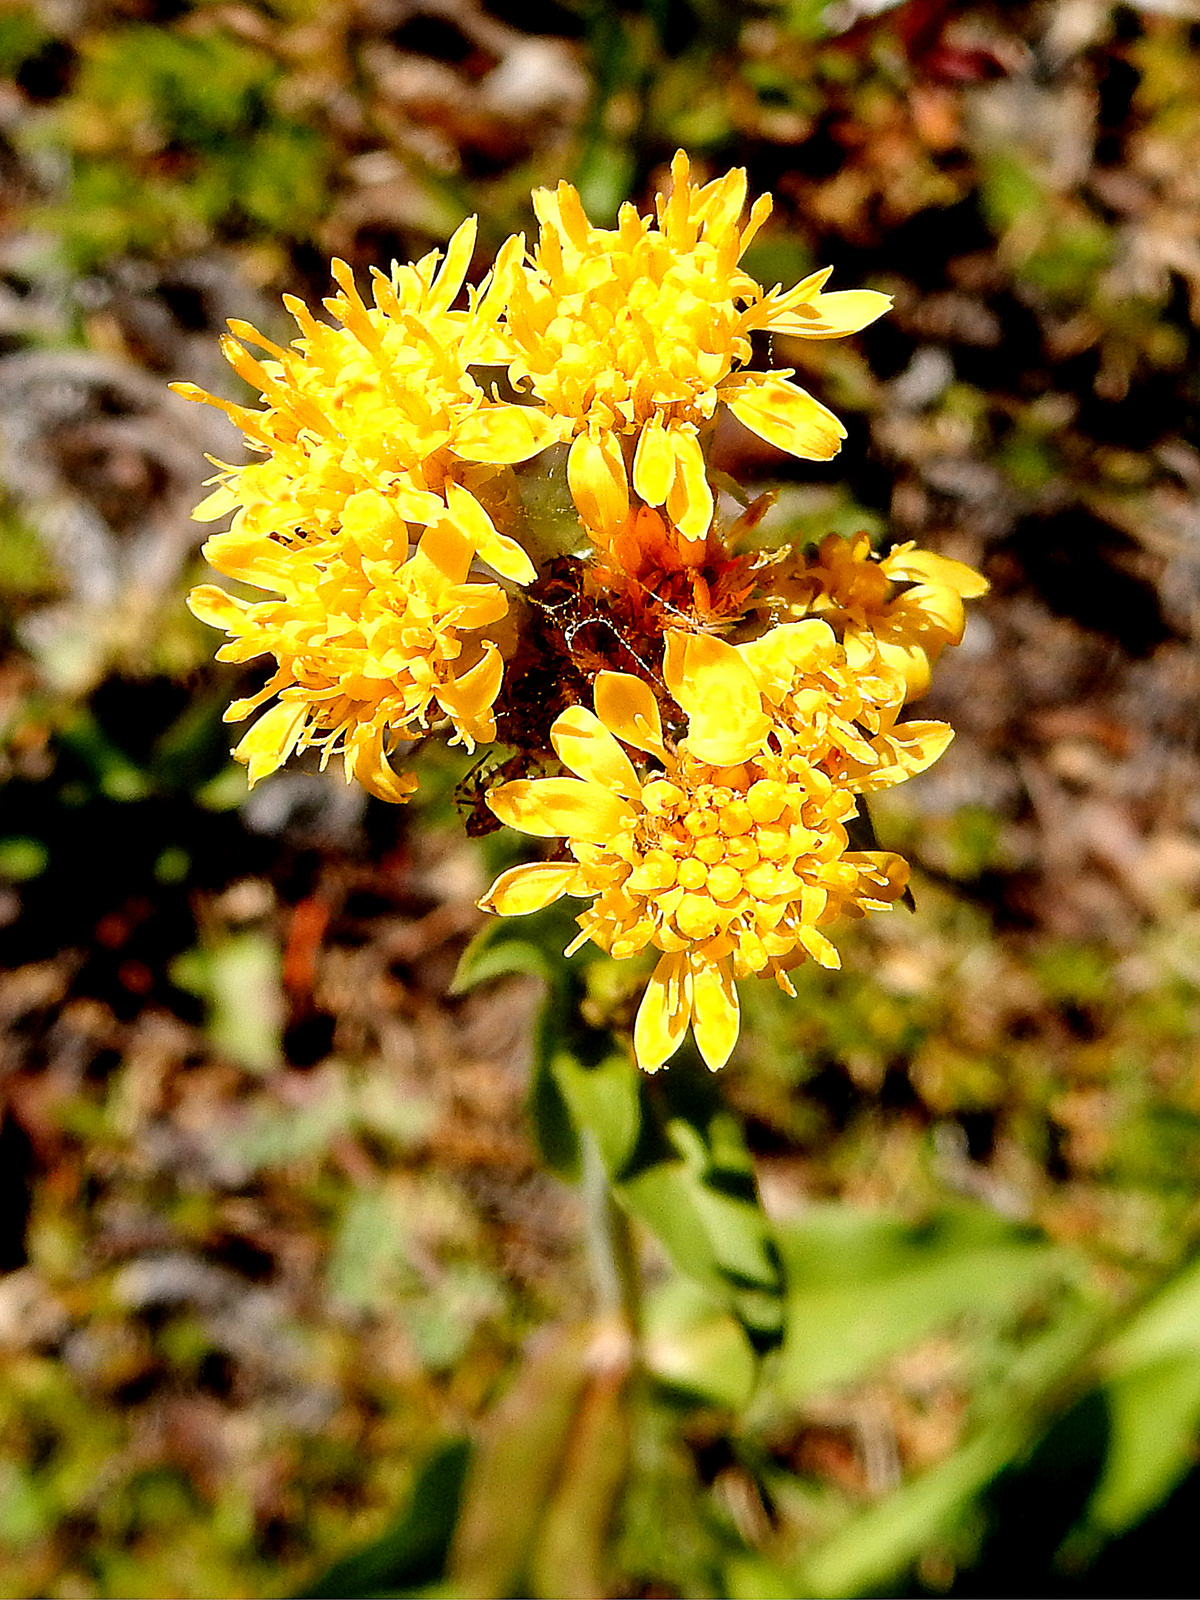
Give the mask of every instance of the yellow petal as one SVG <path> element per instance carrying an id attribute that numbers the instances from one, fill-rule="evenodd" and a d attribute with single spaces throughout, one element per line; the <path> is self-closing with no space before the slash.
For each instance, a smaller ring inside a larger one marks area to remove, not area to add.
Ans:
<path id="1" fill-rule="evenodd" d="M 988 581 L 968 564 L 925 550 L 909 547 L 904 547 L 891 553 L 881 564 L 882 569 L 889 578 L 900 581 L 913 581 L 949 588 L 965 599 L 977 598 L 987 593 L 990 587 Z"/>
<path id="2" fill-rule="evenodd" d="M 636 1061 L 643 1070 L 654 1073 L 677 1050 L 685 1037 L 691 1014 L 690 973 L 686 955 L 681 952 L 665 955 L 660 959 L 649 982 L 635 1020 L 633 1038 Z"/>
<path id="3" fill-rule="evenodd" d="M 798 622 L 777 625 L 757 640 L 736 647 L 739 655 L 747 664 L 764 690 L 772 686 L 785 690 L 798 672 L 814 671 L 827 664 L 836 652 L 836 638 L 829 625 L 820 619 L 806 619 Z"/>
<path id="4" fill-rule="evenodd" d="M 778 302 L 780 309 L 789 311 L 801 304 L 806 304 L 815 299 L 833 273 L 832 266 L 815 270 L 781 296 Z"/>
<path id="5" fill-rule="evenodd" d="M 580 433 L 573 442 L 568 456 L 567 469 L 568 484 L 576 507 L 585 524 L 605 536 L 613 536 L 625 522 L 629 509 L 629 492 L 624 460 L 618 440 L 611 432 Z"/>
<path id="6" fill-rule="evenodd" d="M 878 639 L 876 645 L 880 659 L 886 667 L 900 674 L 905 683 L 905 699 L 911 700 L 922 697 L 928 690 L 931 682 L 931 671 L 929 657 L 926 650 L 915 644 L 902 644 L 886 639 Z"/>
<path id="7" fill-rule="evenodd" d="M 720 385 L 720 395 L 734 415 L 749 429 L 777 447 L 801 458 L 819 460 L 831 459 L 840 448 L 847 431 L 836 417 L 804 390 L 774 374 L 743 374 Z"/>
<path id="8" fill-rule="evenodd" d="M 869 290 L 850 290 L 819 294 L 810 301 L 774 315 L 766 325 L 771 331 L 795 337 L 826 339 L 842 337 L 859 331 L 891 309 L 892 300 L 889 295 Z"/>
<path id="9" fill-rule="evenodd" d="M 370 725 L 362 725 L 347 737 L 344 759 L 347 781 L 355 780 L 372 795 L 389 803 L 402 803 L 408 800 L 417 787 L 417 780 L 414 774 L 395 772 L 384 751 L 384 729 Z"/>
<path id="10" fill-rule="evenodd" d="M 552 419 L 539 410 L 519 405 L 499 404 L 484 407 L 469 414 L 455 429 L 453 448 L 458 457 L 469 461 L 501 465 L 524 461 L 559 440 L 559 430 Z"/>
<path id="11" fill-rule="evenodd" d="M 198 522 L 204 522 L 216 520 L 235 508 L 240 502 L 228 484 L 221 484 L 196 506 L 191 515 L 191 519 Z"/>
<path id="12" fill-rule="evenodd" d="M 424 525 L 432 524 L 445 515 L 445 505 L 441 497 L 427 490 L 419 489 L 410 485 L 397 484 L 392 491 L 397 512 L 406 521 Z"/>
<path id="13" fill-rule="evenodd" d="M 198 619 L 212 626 L 233 632 L 244 619 L 249 603 L 238 599 L 216 585 L 204 584 L 193 588 L 186 598 L 187 606 Z"/>
<path id="14" fill-rule="evenodd" d="M 564 180 L 560 182 L 554 191 L 542 188 L 535 189 L 531 196 L 535 214 L 542 225 L 556 227 L 561 234 L 579 249 L 586 245 L 593 230 L 584 210 L 577 191 Z"/>
<path id="15" fill-rule="evenodd" d="M 712 636 L 687 634 L 674 629 L 667 634 L 664 670 L 670 691 L 689 717 L 688 747 L 699 759 L 721 766 L 736 765 L 760 751 L 772 723 L 762 708 L 761 693 L 753 674 L 734 647 Z"/>
<path id="16" fill-rule="evenodd" d="M 675 474 L 675 455 L 670 437 L 656 415 L 641 430 L 634 459 L 633 484 L 638 495 L 650 506 L 663 506 L 671 487 Z"/>
<path id="17" fill-rule="evenodd" d="M 408 552 L 408 531 L 404 520 L 393 503 L 378 491 L 367 489 L 351 494 L 342 506 L 340 519 L 342 530 L 357 542 L 368 544 L 366 553 L 382 556 L 385 552 L 392 559 L 403 562 Z"/>
<path id="18" fill-rule="evenodd" d="M 481 558 L 500 575 L 520 584 L 531 582 L 536 576 L 536 570 L 528 555 L 516 541 L 498 532 L 485 509 L 464 487 L 449 480 L 445 487 L 447 507 L 452 519 Z"/>
<path id="19" fill-rule="evenodd" d="M 489 740 L 495 738 L 495 721 L 491 711 L 503 679 L 503 659 L 493 644 L 489 644 L 482 659 L 469 671 L 449 684 L 438 688 L 436 695 L 439 705 L 453 717 L 469 749 L 476 740 Z"/>
<path id="20" fill-rule="evenodd" d="M 910 873 L 909 864 L 900 856 L 890 852 L 873 851 L 869 852 L 846 852 L 841 858 L 844 864 L 859 868 L 860 880 L 855 895 L 855 902 L 866 909 L 877 910 L 889 909 L 903 894 L 908 884 Z"/>
<path id="21" fill-rule="evenodd" d="M 233 752 L 234 757 L 247 765 L 250 786 L 277 769 L 295 749 L 309 712 L 305 702 L 279 702 L 262 715 L 249 729 Z"/>
<path id="22" fill-rule="evenodd" d="M 462 584 L 455 590 L 456 626 L 461 629 L 478 629 L 489 625 L 507 615 L 509 607 L 507 594 L 497 585 L 484 582 Z"/>
<path id="23" fill-rule="evenodd" d="M 871 741 L 872 747 L 881 758 L 881 765 L 856 782 L 863 792 L 870 792 L 895 785 L 931 766 L 944 752 L 954 737 L 953 729 L 943 723 L 932 721 L 914 721 L 900 725 Z"/>
<path id="24" fill-rule="evenodd" d="M 955 589 L 921 584 L 901 593 L 892 610 L 892 620 L 901 634 L 909 630 L 917 641 L 928 635 L 930 644 L 958 644 L 962 639 L 966 619 L 964 602 Z"/>
<path id="25" fill-rule="evenodd" d="M 852 623 L 847 623 L 843 639 L 843 646 L 847 665 L 852 672 L 863 673 L 868 671 L 874 662 L 876 654 L 876 643 L 874 635 L 869 628 Z"/>
<path id="26" fill-rule="evenodd" d="M 291 574 L 293 563 L 290 552 L 279 543 L 256 534 L 248 534 L 236 529 L 210 537 L 201 548 L 206 561 L 218 571 L 260 588 L 279 589 Z"/>
<path id="27" fill-rule="evenodd" d="M 429 571 L 430 567 L 447 585 L 456 586 L 463 583 L 470 568 L 476 546 L 461 526 L 443 516 L 438 522 L 427 528 L 422 534 L 412 559 L 415 564 L 409 570 L 409 576 L 420 576 L 424 581 L 438 582 Z"/>
<path id="28" fill-rule="evenodd" d="M 692 985 L 693 1027 L 697 1046 L 709 1069 L 717 1070 L 725 1065 L 737 1040 L 740 1024 L 740 1013 L 737 991 L 726 962 L 714 963 L 694 959 L 692 963 Z"/>
<path id="29" fill-rule="evenodd" d="M 556 719 L 551 730 L 551 742 L 561 761 L 580 778 L 609 789 L 630 799 L 636 799 L 640 793 L 640 784 L 632 764 L 612 734 L 600 719 L 584 707 L 574 705 Z"/>
<path id="30" fill-rule="evenodd" d="M 637 748 L 660 755 L 664 752 L 660 710 L 654 693 L 644 681 L 629 674 L 604 671 L 598 674 L 594 684 L 594 701 L 597 715 L 609 730 L 623 741 Z"/>
<path id="31" fill-rule="evenodd" d="M 706 223 L 709 235 L 729 230 L 738 220 L 744 208 L 748 183 L 746 168 L 736 168 L 701 188 L 696 194 L 695 216 Z"/>
<path id="32" fill-rule="evenodd" d="M 674 477 L 666 499 L 668 515 L 680 532 L 688 539 L 703 538 L 711 525 L 713 510 L 713 496 L 707 479 L 703 454 L 694 428 L 682 424 L 668 429 L 675 465 Z"/>
<path id="33" fill-rule="evenodd" d="M 634 813 L 629 803 L 607 788 L 580 780 L 552 778 L 516 781 L 491 790 L 486 797 L 489 806 L 500 821 L 521 831 L 540 836 L 565 836 L 595 843 L 607 843 L 624 826 L 632 822 Z"/>
<path id="34" fill-rule="evenodd" d="M 461 290 L 473 253 L 477 230 L 477 219 L 473 216 L 465 220 L 454 233 L 448 244 L 441 270 L 433 283 L 424 308 L 426 312 L 435 316 L 447 311 Z"/>
<path id="35" fill-rule="evenodd" d="M 547 863 L 520 865 L 503 872 L 478 904 L 481 909 L 503 915 L 523 915 L 542 909 L 563 895 L 581 887 L 582 877 L 576 864 Z"/>

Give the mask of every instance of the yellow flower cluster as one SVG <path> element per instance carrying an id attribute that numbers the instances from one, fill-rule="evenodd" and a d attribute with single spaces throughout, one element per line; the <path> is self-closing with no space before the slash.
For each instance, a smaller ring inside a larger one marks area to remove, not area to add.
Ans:
<path id="1" fill-rule="evenodd" d="M 328 323 L 289 298 L 299 336 L 285 349 L 236 322 L 225 355 L 263 403 L 244 407 L 181 384 L 179 392 L 225 409 L 246 435 L 254 459 L 221 469 L 198 519 L 233 518 L 204 548 L 214 569 L 252 593 L 205 583 L 191 593 L 192 611 L 228 635 L 221 659 L 275 661 L 264 687 L 228 708 L 232 721 L 258 714 L 235 751 L 254 783 L 309 746 L 384 800 L 404 801 L 416 783 L 396 762 L 426 732 L 442 729 L 469 748 L 502 736 L 525 773 L 557 760 L 564 775 L 516 778 L 485 795 L 493 815 L 520 832 L 563 840 L 558 857 L 505 872 L 481 904 L 503 914 L 529 913 L 567 894 L 584 900 L 579 936 L 620 959 L 653 949 L 659 955 L 633 1030 L 638 1062 L 653 1071 L 676 1051 L 690 1027 L 709 1066 L 725 1063 L 738 1035 L 737 980 L 766 973 L 790 991 L 789 969 L 807 958 L 838 965 L 826 929 L 837 917 L 888 908 L 905 892 L 907 864 L 888 852 L 851 850 L 848 829 L 863 796 L 925 769 L 952 737 L 943 723 L 898 720 L 907 700 L 924 691 L 936 655 L 962 637 L 964 601 L 987 587 L 970 567 L 905 545 L 878 559 L 865 536 L 827 539 L 813 557 L 755 564 L 715 517 L 706 438 L 720 405 L 765 440 L 799 458 L 829 460 L 846 430 L 785 371 L 750 371 L 755 331 L 826 340 L 858 331 L 887 309 L 888 297 L 867 289 L 825 293 L 826 270 L 789 289 L 762 289 L 740 264 L 771 203 L 760 197 L 743 221 L 747 178 L 740 170 L 697 186 L 681 152 L 652 218 L 624 205 L 612 230 L 593 226 L 569 184 L 533 195 L 540 231 L 531 251 L 513 237 L 477 288 L 466 283 L 477 235 L 468 221 L 441 252 L 373 276 L 372 304 L 363 300 L 348 266 L 335 261 Z M 566 479 L 590 557 L 549 559 L 514 469 L 557 446 L 566 448 Z"/>
<path id="2" fill-rule="evenodd" d="M 983 596 L 989 586 L 980 574 L 966 564 L 908 544 L 897 546 L 883 559 L 875 560 L 867 534 L 861 533 L 850 539 L 827 535 L 813 560 L 803 560 L 778 575 L 773 595 L 791 614 L 821 617 L 835 628 L 844 644 L 848 665 L 857 672 L 892 672 L 903 682 L 908 699 L 918 697 L 928 689 L 932 667 L 944 647 L 961 642 L 965 624 L 964 600 Z"/>
<path id="3" fill-rule="evenodd" d="M 721 401 L 752 431 L 795 456 L 825 461 L 837 453 L 846 430 L 833 414 L 790 380 L 791 371 L 741 372 L 753 353 L 750 336 L 756 329 L 824 340 L 858 331 L 889 308 L 889 297 L 872 291 L 821 292 L 830 271 L 814 273 L 789 292 L 765 291 L 737 265 L 771 210 L 769 196 L 758 199 L 742 227 L 747 175 L 740 169 L 697 189 L 691 182 L 688 159 L 681 151 L 673 160 L 671 196 L 657 200 L 657 227 L 626 203 L 614 231 L 592 227 L 572 186 L 533 194 L 541 229 L 531 265 L 521 263 L 521 241 L 513 241 L 496 268 L 508 303 L 504 326 L 516 354 L 508 367 L 514 384 L 527 386 L 550 414 L 567 421 L 574 437 L 568 462 L 568 481 L 584 523 L 603 537 L 617 530 L 629 512 L 630 484 L 645 505 L 662 506 L 685 539 L 703 537 L 714 511 L 700 434 Z"/>
<path id="4" fill-rule="evenodd" d="M 209 557 L 219 569 L 259 588 L 280 591 L 280 600 L 250 603 L 214 585 L 199 586 L 188 599 L 195 615 L 232 635 L 218 659 L 244 661 L 272 653 L 279 668 L 260 693 L 231 705 L 227 717 L 241 719 L 277 693 L 280 700 L 249 729 L 234 753 L 248 765 L 250 783 L 274 770 L 295 750 L 317 745 L 324 759 L 341 752 L 347 775 L 384 800 L 404 801 L 415 787 L 415 778 L 395 771 L 388 759 L 398 743 L 418 737 L 435 702 L 467 747 L 496 736 L 492 709 L 504 671 L 497 647 L 478 632 L 507 614 L 508 598 L 496 584 L 466 581 L 473 555 L 470 543 L 449 519 L 428 528 L 409 559 L 406 532 L 384 495 L 361 490 L 346 502 L 338 536 L 248 540 L 236 531 L 209 540 Z"/>
<path id="5" fill-rule="evenodd" d="M 433 702 L 466 743 L 495 734 L 490 710 L 500 686 L 501 665 L 493 645 L 480 645 L 470 633 L 505 616 L 508 598 L 497 585 L 466 581 L 475 556 L 512 583 L 528 583 L 536 572 L 524 548 L 493 521 L 509 504 L 505 473 L 558 438 L 554 421 L 536 409 L 490 400 L 469 369 L 495 354 L 498 305 L 486 292 L 471 295 L 468 310 L 454 311 L 473 252 L 475 224 L 459 228 L 446 252 L 374 277 L 374 306 L 366 307 L 344 262 L 333 263 L 341 294 L 325 302 L 339 326 L 318 322 L 300 301 L 286 301 L 302 335 L 289 350 L 273 345 L 246 324 L 231 324 L 234 334 L 270 352 L 261 362 L 232 337 L 223 343 L 228 361 L 267 403 L 256 411 L 178 384 L 179 393 L 224 408 L 264 459 L 221 470 L 218 487 L 194 514 L 201 521 L 235 512 L 231 529 L 208 540 L 204 554 L 219 573 L 283 596 L 279 602 L 244 607 L 210 585 L 193 592 L 195 613 L 234 635 L 225 660 L 275 654 L 280 669 L 261 695 L 235 703 L 226 715 L 236 721 L 279 690 L 281 701 L 261 717 L 234 753 L 247 762 L 252 783 L 309 743 L 345 753 L 346 772 L 386 799 L 401 800 L 416 785 L 390 768 L 386 749 L 423 728 Z"/>
<path id="6" fill-rule="evenodd" d="M 940 723 L 893 724 L 897 706 L 890 681 L 857 681 L 827 623 L 814 621 L 778 626 L 757 641 L 736 647 L 699 634 L 669 634 L 663 663 L 666 688 L 687 717 L 687 733 L 673 746 L 666 739 L 656 696 L 643 679 L 603 672 L 594 681 L 595 714 L 576 706 L 555 720 L 553 749 L 575 778 L 520 780 L 492 790 L 488 802 L 502 822 L 530 834 L 565 837 L 573 862 L 518 866 L 501 875 L 482 904 L 511 915 L 538 909 L 565 894 L 595 898 L 579 919 L 582 935 L 618 958 L 652 947 L 662 953 L 636 1018 L 634 1045 L 640 1065 L 653 1071 L 675 1052 L 692 1023 L 698 1047 L 710 1067 L 723 1066 L 737 1038 L 739 1010 L 733 980 L 769 971 L 791 993 L 786 971 L 807 956 L 836 967 L 839 956 L 821 929 L 841 914 L 888 908 L 905 890 L 908 866 L 894 854 L 850 851 L 846 824 L 856 813 L 858 794 L 894 784 L 929 765 L 946 747 L 952 730 Z M 640 777 L 621 744 L 650 756 L 650 769 Z"/>

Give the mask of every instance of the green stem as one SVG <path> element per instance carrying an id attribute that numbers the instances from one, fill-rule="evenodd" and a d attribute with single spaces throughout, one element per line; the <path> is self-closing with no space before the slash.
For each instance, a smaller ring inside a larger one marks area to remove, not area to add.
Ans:
<path id="1" fill-rule="evenodd" d="M 635 1359 L 641 1332 L 641 1279 L 629 1216 L 615 1199 L 594 1133 L 586 1129 L 581 1132 L 582 1190 L 585 1205 L 587 1246 L 598 1319 L 619 1324 L 627 1333 Z"/>

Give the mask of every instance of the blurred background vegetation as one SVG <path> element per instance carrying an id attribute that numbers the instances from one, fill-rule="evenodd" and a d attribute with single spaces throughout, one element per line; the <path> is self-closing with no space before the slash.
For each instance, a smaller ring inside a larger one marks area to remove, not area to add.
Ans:
<path id="1" fill-rule="evenodd" d="M 402 1593 L 686 1596 L 1191 1594 L 1200 1497 L 1200 909 L 1200 7 L 1181 0 L 984 5 L 884 0 L 274 0 L 5 0 L 0 23 L 0 1594 L 74 1597 Z M 229 315 L 286 336 L 280 292 L 323 295 L 333 253 L 359 267 L 417 256 L 479 211 L 478 276 L 503 236 L 530 225 L 529 187 L 570 176 L 597 220 L 651 195 L 680 144 L 707 175 L 742 163 L 777 207 L 748 264 L 768 284 L 832 263 L 837 286 L 888 290 L 896 312 L 855 340 L 774 349 L 850 423 L 848 445 L 828 468 L 779 457 L 732 427 L 720 437 L 720 466 L 776 493 L 771 535 L 809 541 L 832 529 L 919 541 L 981 566 L 994 584 L 926 703 L 960 730 L 946 759 L 878 810 L 879 836 L 914 859 L 916 908 L 846 930 L 843 974 L 802 970 L 796 1003 L 752 985 L 742 1045 L 715 1086 L 686 1058 L 640 1089 L 601 1042 L 629 1019 L 630 972 L 598 959 L 565 977 L 546 960 L 562 934 L 552 915 L 480 945 L 474 900 L 510 846 L 466 839 L 454 794 L 467 766 L 431 751 L 414 806 L 388 809 L 302 767 L 247 790 L 219 717 L 234 688 L 181 599 L 196 576 L 203 453 L 234 459 L 232 433 L 165 389 L 177 377 L 241 398 L 216 346 Z M 646 1381 L 617 1394 L 585 1371 L 583 1216 L 560 1112 L 601 1103 L 649 1278 Z M 584 1009 L 571 1037 L 538 1022 L 548 972 Z M 675 1143 L 646 1155 L 652 1125 Z"/>

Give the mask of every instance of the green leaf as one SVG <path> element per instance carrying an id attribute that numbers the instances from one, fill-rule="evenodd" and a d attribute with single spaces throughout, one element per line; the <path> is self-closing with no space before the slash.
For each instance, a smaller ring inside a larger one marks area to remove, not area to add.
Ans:
<path id="1" fill-rule="evenodd" d="M 1104 1390 L 1110 1413 L 1112 1437 L 1102 1476 L 1087 1510 L 1087 1523 L 1109 1535 L 1127 1529 L 1160 1501 L 1193 1463 L 1195 1442 L 1200 1426 L 1200 1262 L 1192 1262 L 1156 1296 L 1102 1354 L 1101 1363 L 1112 1375 Z"/>
<path id="2" fill-rule="evenodd" d="M 707 1116 L 708 1107 L 690 1107 L 690 1115 L 670 1115 L 671 1110 L 685 1110 L 688 1086 L 684 1073 L 675 1087 L 675 1103 L 660 1109 L 658 1120 L 644 1118 L 641 1142 L 615 1192 L 622 1203 L 652 1231 L 677 1269 L 714 1293 L 741 1320 L 757 1347 L 775 1344 L 782 1328 L 780 1269 L 769 1224 L 759 1204 L 751 1165 L 737 1122 L 724 1110 Z"/>
<path id="3" fill-rule="evenodd" d="M 500 977 L 515 974 L 532 975 L 552 982 L 554 975 L 545 952 L 505 922 L 490 922 L 471 940 L 461 955 L 449 992 L 455 996 L 465 994 L 485 983 Z"/>
<path id="4" fill-rule="evenodd" d="M 456 1522 L 471 1450 L 466 1439 L 455 1439 L 438 1446 L 419 1469 L 406 1509 L 379 1539 L 340 1560 L 301 1592 L 314 1600 L 334 1600 L 350 1596 L 371 1597 L 419 1587 L 435 1581 L 441 1575 Z"/>
<path id="5" fill-rule="evenodd" d="M 749 1402 L 757 1375 L 757 1359 L 742 1326 L 718 1299 L 693 1282 L 677 1277 L 658 1287 L 647 1300 L 644 1316 L 646 1366 L 655 1378 L 691 1398 L 739 1410 Z"/>
<path id="6" fill-rule="evenodd" d="M 638 1070 L 627 1056 L 610 1055 L 595 1066 L 585 1065 L 567 1050 L 557 1050 L 550 1065 L 575 1127 L 594 1133 L 609 1179 L 620 1173 L 632 1155 L 641 1125 L 640 1085 Z"/>
<path id="7" fill-rule="evenodd" d="M 1200 1260 L 1194 1260 L 1164 1286 L 1105 1350 L 1104 1361 L 1108 1369 L 1118 1373 L 1130 1371 L 1141 1364 L 1157 1361 L 1164 1357 L 1184 1353 L 1200 1354 Z"/>
<path id="8" fill-rule="evenodd" d="M 951 1211 L 920 1228 L 860 1215 L 835 1218 L 821 1214 L 778 1231 L 788 1279 L 785 1338 L 774 1373 L 779 1394 L 794 1402 L 865 1376 L 888 1358 L 955 1318 L 977 1312 L 1006 1310 L 1064 1272 L 1065 1258 L 1058 1250 L 1019 1227 L 986 1214 Z"/>
<path id="9" fill-rule="evenodd" d="M 1097 1313 L 1075 1310 L 1031 1343 L 1014 1361 L 1006 1384 L 991 1406 L 989 1419 L 950 1457 L 851 1518 L 805 1557 L 790 1573 L 794 1593 L 817 1597 L 840 1597 L 893 1590 L 900 1576 L 940 1537 L 944 1536 L 993 1479 L 1028 1447 L 1067 1380 L 1094 1343 L 1100 1319 Z"/>
<path id="10" fill-rule="evenodd" d="M 532 1076 L 527 1106 L 532 1131 L 541 1161 L 554 1173 L 571 1182 L 580 1175 L 580 1143 L 577 1129 L 558 1077 L 553 1068 L 555 1036 L 551 999 L 548 995 L 537 1025 Z"/>
<path id="11" fill-rule="evenodd" d="M 1106 1389 L 1112 1433 L 1104 1471 L 1087 1510 L 1086 1521 L 1107 1534 L 1118 1533 L 1132 1526 L 1165 1497 L 1194 1462 L 1196 1434 L 1200 1425 L 1200 1360 L 1192 1353 L 1166 1357 L 1114 1380 Z"/>

